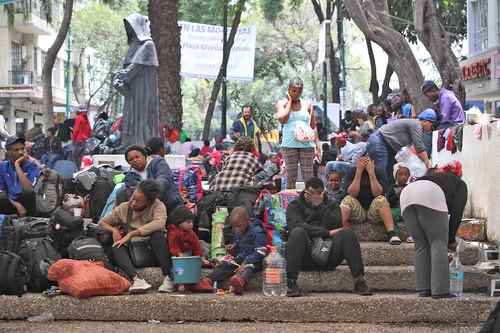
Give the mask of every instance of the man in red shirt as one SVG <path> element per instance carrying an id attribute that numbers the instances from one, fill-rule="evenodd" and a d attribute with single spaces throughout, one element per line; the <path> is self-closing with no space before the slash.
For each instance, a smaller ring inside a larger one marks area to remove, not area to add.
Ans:
<path id="1" fill-rule="evenodd" d="M 88 119 L 86 110 L 80 110 L 76 118 L 72 136 L 73 146 L 74 144 L 73 158 L 78 167 L 80 166 L 80 162 L 85 145 L 86 140 L 91 136 L 92 130 Z"/>

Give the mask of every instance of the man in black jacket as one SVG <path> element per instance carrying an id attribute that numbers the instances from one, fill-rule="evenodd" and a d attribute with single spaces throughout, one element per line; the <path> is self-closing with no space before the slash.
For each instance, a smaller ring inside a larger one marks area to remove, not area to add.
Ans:
<path id="1" fill-rule="evenodd" d="M 300 270 L 334 270 L 345 258 L 349 266 L 354 280 L 354 290 L 361 295 L 372 295 L 364 278 L 364 267 L 362 261 L 360 245 L 352 230 L 342 228 L 341 223 L 340 209 L 338 203 L 330 201 L 325 194 L 324 184 L 320 178 L 310 178 L 305 185 L 305 189 L 297 200 L 291 202 L 287 210 L 287 224 L 289 232 L 287 247 L 287 258 L 288 296 L 293 297 L 301 296 L 302 293 L 297 284 L 297 280 Z M 332 244 L 327 264 L 323 266 L 316 265 L 311 254 L 312 242 L 314 238 L 332 239 Z"/>

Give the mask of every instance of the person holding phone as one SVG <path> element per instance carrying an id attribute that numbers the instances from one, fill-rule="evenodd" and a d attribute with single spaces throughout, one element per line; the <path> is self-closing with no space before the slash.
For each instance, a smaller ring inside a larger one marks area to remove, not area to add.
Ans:
<path id="1" fill-rule="evenodd" d="M 301 168 L 303 181 L 310 179 L 313 175 L 313 164 L 315 156 L 320 157 L 319 152 L 321 151 L 316 127 L 316 122 L 311 102 L 301 99 L 303 91 L 303 80 L 297 77 L 290 81 L 286 99 L 276 102 L 277 119 L 282 125 L 282 131 L 283 135 L 281 145 L 285 162 L 287 175 L 287 189 L 295 189 L 299 163 Z"/>
<path id="2" fill-rule="evenodd" d="M 0 163 L 0 214 L 16 214 L 22 217 L 35 215 L 36 205 L 36 197 L 33 189 L 40 172 L 40 168 L 35 162 L 31 160 L 25 149 L 25 138 L 11 137 L 6 141 L 7 159 Z"/>

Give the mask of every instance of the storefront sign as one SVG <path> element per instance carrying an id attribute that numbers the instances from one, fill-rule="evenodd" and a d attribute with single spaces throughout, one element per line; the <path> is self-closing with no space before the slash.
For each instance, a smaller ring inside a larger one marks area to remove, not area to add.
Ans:
<path id="1" fill-rule="evenodd" d="M 462 78 L 464 81 L 478 79 L 485 79 L 490 78 L 491 74 L 490 66 L 491 58 L 486 58 L 473 63 L 462 67 Z"/>

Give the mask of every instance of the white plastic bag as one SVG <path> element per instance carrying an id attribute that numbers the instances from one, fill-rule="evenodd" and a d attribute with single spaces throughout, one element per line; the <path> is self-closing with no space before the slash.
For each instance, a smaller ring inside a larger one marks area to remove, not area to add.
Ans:
<path id="1" fill-rule="evenodd" d="M 401 162 L 406 164 L 410 170 L 410 174 L 415 177 L 420 177 L 424 176 L 427 170 L 425 163 L 418 158 L 412 151 L 409 147 L 403 147 L 396 155 L 395 157 L 398 162 Z"/>

